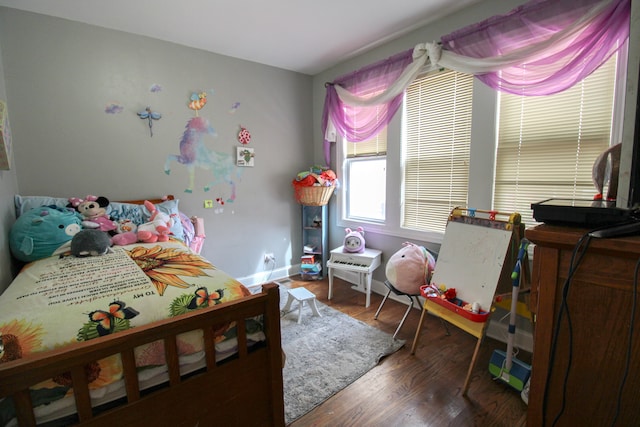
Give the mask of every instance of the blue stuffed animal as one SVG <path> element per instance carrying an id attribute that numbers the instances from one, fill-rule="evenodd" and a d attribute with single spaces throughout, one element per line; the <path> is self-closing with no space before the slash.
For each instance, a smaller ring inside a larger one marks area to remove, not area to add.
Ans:
<path id="1" fill-rule="evenodd" d="M 30 210 L 21 215 L 11 228 L 9 238 L 10 248 L 14 257 L 22 261 L 29 262 L 51 256 L 64 245 L 70 242 L 74 235 L 81 230 L 81 216 L 75 211 L 53 207 L 38 207 Z"/>

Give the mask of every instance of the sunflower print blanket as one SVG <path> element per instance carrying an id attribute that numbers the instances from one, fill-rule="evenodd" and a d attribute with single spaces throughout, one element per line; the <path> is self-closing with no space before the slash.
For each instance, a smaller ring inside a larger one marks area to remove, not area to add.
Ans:
<path id="1" fill-rule="evenodd" d="M 247 288 L 178 241 L 149 244 L 137 244 L 113 247 L 111 252 L 100 256 L 79 258 L 69 255 L 46 258 L 27 264 L 9 287 L 0 297 L 0 337 L 2 344 L 0 363 L 20 358 L 32 353 L 53 349 L 78 341 L 84 341 L 246 296 L 250 294 Z M 122 375 L 119 357 L 115 356 L 98 362 L 90 374 L 90 388 L 96 389 L 117 381 Z M 160 341 L 141 347 L 136 350 L 137 367 L 164 365 L 164 350 Z M 203 349 L 202 335 L 199 330 L 179 336 L 178 348 L 182 356 L 197 353 Z M 236 335 L 231 325 L 224 325 L 216 333 L 216 347 L 225 348 L 224 341 Z M 68 388 L 68 378 L 59 377 L 38 386 L 44 389 Z M 259 340 L 261 336 L 259 321 L 247 328 Z"/>

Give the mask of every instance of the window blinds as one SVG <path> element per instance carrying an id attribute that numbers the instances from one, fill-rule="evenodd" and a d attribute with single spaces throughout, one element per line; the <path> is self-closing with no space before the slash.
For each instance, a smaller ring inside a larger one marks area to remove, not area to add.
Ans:
<path id="1" fill-rule="evenodd" d="M 405 143 L 403 155 L 404 166 L 403 227 L 419 230 L 444 232 L 450 211 L 457 206 L 466 206 L 468 188 L 471 127 L 473 76 L 449 70 L 445 70 L 428 74 L 415 80 L 407 89 L 405 97 Z"/>
<path id="2" fill-rule="evenodd" d="M 616 57 L 614 56 L 591 75 L 568 90 L 551 96 L 535 97 L 500 94 L 500 112 L 494 195 L 494 210 L 521 213 L 523 221 L 527 226 L 534 225 L 530 204 L 551 198 L 592 199 L 596 192 L 591 175 L 593 163 L 598 155 L 610 145 L 616 70 Z"/>
<path id="3" fill-rule="evenodd" d="M 387 129 L 386 127 L 374 137 L 368 140 L 356 143 L 350 142 L 346 142 L 346 157 L 349 158 L 369 156 L 376 156 L 385 155 L 387 150 Z"/>

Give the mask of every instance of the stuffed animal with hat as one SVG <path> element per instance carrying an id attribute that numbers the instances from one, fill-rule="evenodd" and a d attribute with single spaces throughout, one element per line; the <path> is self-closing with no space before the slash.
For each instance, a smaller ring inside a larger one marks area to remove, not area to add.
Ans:
<path id="1" fill-rule="evenodd" d="M 365 249 L 364 229 L 360 226 L 355 230 L 348 228 L 344 229 L 346 234 L 344 239 L 343 250 L 344 252 L 355 253 L 363 253 Z"/>

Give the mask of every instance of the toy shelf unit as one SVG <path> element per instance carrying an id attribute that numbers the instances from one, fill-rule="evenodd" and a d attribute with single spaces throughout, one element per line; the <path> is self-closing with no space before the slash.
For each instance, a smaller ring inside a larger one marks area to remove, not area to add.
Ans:
<path id="1" fill-rule="evenodd" d="M 328 220 L 328 205 L 315 206 L 301 205 L 302 219 L 302 240 L 303 246 L 301 260 L 300 275 L 303 280 L 321 280 L 324 276 L 323 267 L 328 259 L 328 234 L 327 230 Z"/>

